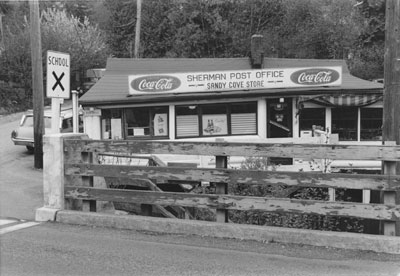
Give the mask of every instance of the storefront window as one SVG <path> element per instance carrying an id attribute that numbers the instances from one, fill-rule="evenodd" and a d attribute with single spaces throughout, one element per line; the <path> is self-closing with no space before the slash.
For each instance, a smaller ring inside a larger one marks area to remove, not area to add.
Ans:
<path id="1" fill-rule="evenodd" d="M 338 133 L 340 141 L 357 141 L 357 129 L 358 111 L 358 107 L 344 107 L 342 108 L 332 108 L 332 133 Z"/>
<path id="2" fill-rule="evenodd" d="M 257 134 L 257 103 L 252 102 L 250 103 L 240 103 L 225 104 L 181 106 L 176 106 L 176 135 L 178 138 L 187 137 L 234 135 Z"/>
<path id="3" fill-rule="evenodd" d="M 120 139 L 123 137 L 122 132 L 122 121 L 121 110 L 117 109 L 103 109 L 102 112 L 102 139 Z"/>
<path id="4" fill-rule="evenodd" d="M 325 130 L 325 108 L 305 108 L 301 110 L 299 117 L 299 123 L 300 131 L 312 131 L 314 126 L 319 129 L 321 129 Z"/>
<path id="5" fill-rule="evenodd" d="M 278 98 L 276 99 L 267 99 L 267 106 L 268 110 L 267 119 L 268 122 L 267 127 L 267 138 L 278 138 L 291 137 L 293 136 L 292 131 L 292 98 Z"/>
<path id="6" fill-rule="evenodd" d="M 168 107 L 134 107 L 136 108 L 125 109 L 125 131 L 127 138 L 142 138 L 149 137 L 168 136 Z"/>
<path id="7" fill-rule="evenodd" d="M 360 111 L 361 118 L 360 119 L 361 130 L 360 131 L 360 141 L 367 140 L 377 141 L 382 140 L 382 135 L 383 113 L 383 108 L 361 108 Z"/>
<path id="8" fill-rule="evenodd" d="M 177 106 L 176 109 L 176 136 L 179 137 L 194 137 L 199 136 L 199 121 L 198 108 L 195 104 L 190 106 Z"/>
<path id="9" fill-rule="evenodd" d="M 231 130 L 233 135 L 256 134 L 257 132 L 257 118 L 256 114 L 257 110 L 257 103 L 250 103 L 246 104 L 231 104 Z"/>
<path id="10" fill-rule="evenodd" d="M 228 135 L 228 123 L 227 118 L 228 118 L 226 105 L 206 105 L 202 107 L 202 132 L 201 132 L 203 136 L 224 135 Z"/>

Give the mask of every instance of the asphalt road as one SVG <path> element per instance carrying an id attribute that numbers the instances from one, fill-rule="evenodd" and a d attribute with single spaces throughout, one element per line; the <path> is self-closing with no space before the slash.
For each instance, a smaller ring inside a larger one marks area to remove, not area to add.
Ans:
<path id="1" fill-rule="evenodd" d="M 17 114 L 12 116 L 2 117 L 0 119 L 0 184 L 0 217 L 10 217 L 29 220 L 34 220 L 36 208 L 43 206 L 43 197 L 42 170 L 38 170 L 34 168 L 34 156 L 27 151 L 25 147 L 21 146 L 15 146 L 10 139 L 12 130 L 17 128 L 22 114 Z"/>
<path id="2" fill-rule="evenodd" d="M 256 242 L 177 235 L 165 235 L 101 228 L 95 228 L 52 223 L 45 223 L 40 225 L 2 235 L 0 248 L 1 258 L 0 275 L 160 275 L 302 275 L 306 276 L 319 275 L 386 275 L 397 276 L 400 271 L 400 256 L 357 252 L 302 246 L 290 246 L 278 244 L 265 244 Z"/>
<path id="3" fill-rule="evenodd" d="M 383 275 L 400 276 L 400 255 L 377 254 L 377 253 L 272 243 L 266 244 L 258 242 L 217 239 L 194 236 L 168 235 L 113 229 L 66 225 L 57 223 L 43 223 L 31 227 L 9 232 L 2 231 L 10 226 L 0 224 L 0 275 L 167 275 L 348 275 Z M 34 221 L 35 209 L 42 206 L 42 171 L 33 168 L 33 156 L 22 147 L 13 145 L 10 139 L 10 133 L 18 124 L 19 116 L 8 118 L 0 118 L 0 223 L 5 218 L 14 218 Z M 17 220 L 13 225 L 20 225 L 25 223 Z"/>

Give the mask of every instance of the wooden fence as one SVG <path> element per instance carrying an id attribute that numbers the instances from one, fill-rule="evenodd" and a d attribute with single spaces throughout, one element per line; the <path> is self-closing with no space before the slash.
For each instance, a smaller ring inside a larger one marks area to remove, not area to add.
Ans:
<path id="1" fill-rule="evenodd" d="M 355 145 L 303 144 L 234 143 L 220 142 L 174 142 L 168 141 L 156 142 L 148 141 L 65 139 L 63 145 L 65 181 L 64 195 L 67 201 L 82 200 L 83 204 L 82 210 L 95 211 L 96 201 L 108 201 L 141 204 L 145 207 L 150 205 L 158 207 L 164 215 L 168 216 L 167 205 L 184 211 L 194 207 L 216 210 L 216 221 L 221 222 L 228 222 L 228 215 L 229 210 L 253 211 L 257 210 L 261 211 L 281 213 L 308 214 L 379 220 L 384 224 L 384 235 L 399 235 L 400 215 L 399 193 L 400 189 L 400 175 L 395 175 L 392 170 L 380 175 L 304 172 L 289 172 L 228 169 L 228 156 L 259 157 L 279 157 L 313 159 L 354 160 L 382 160 L 385 167 L 393 168 L 393 164 L 400 161 L 400 146 L 392 145 L 371 146 Z M 235 184 L 262 185 L 284 185 L 290 187 L 312 187 L 342 189 L 378 190 L 382 192 L 383 203 L 379 204 L 291 199 L 285 198 L 243 196 L 227 194 L 228 187 Z M 176 167 L 99 164 L 95 156 L 111 154 L 109 153 L 127 156 L 171 154 L 215 156 L 216 164 L 215 168 Z M 112 179 L 139 180 L 146 183 L 148 190 L 131 190 L 93 187 L 93 177 L 101 177 Z M 161 189 L 162 184 L 177 183 L 215 183 L 215 194 L 199 194 L 187 192 L 166 192 Z M 190 218 L 190 211 L 186 218 Z"/>

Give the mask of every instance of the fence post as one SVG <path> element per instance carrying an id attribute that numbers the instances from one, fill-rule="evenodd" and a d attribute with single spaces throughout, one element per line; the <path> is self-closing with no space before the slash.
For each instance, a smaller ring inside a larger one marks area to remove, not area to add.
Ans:
<path id="1" fill-rule="evenodd" d="M 92 201 L 73 199 L 67 199 L 65 202 L 65 209 L 74 210 L 80 210 L 85 212 L 96 211 L 96 201 Z M 79 152 L 70 150 L 65 153 L 65 162 L 88 163 L 93 163 L 93 153 L 89 152 Z M 81 176 L 69 175 L 64 177 L 65 183 L 69 186 L 76 186 L 93 187 L 93 176 Z M 70 138 L 80 139 L 89 139 L 88 134 L 74 134 L 76 135 Z"/>
<path id="2" fill-rule="evenodd" d="M 383 234 L 385 235 L 396 236 L 400 236 L 400 221 L 398 220 L 394 222 L 392 221 L 384 221 L 383 224 Z M 383 194 L 383 204 L 389 205 L 393 205 L 400 204 L 398 196 L 397 191 L 384 191 Z M 384 161 L 383 164 L 383 173 L 386 175 L 396 175 L 396 168 L 397 162 L 393 161 Z M 384 145 L 396 145 L 396 141 L 384 141 Z M 389 180 L 389 187 L 392 185 L 391 180 Z"/>
<path id="3" fill-rule="evenodd" d="M 74 134 L 70 133 L 66 134 L 51 134 L 43 136 L 43 153 L 44 151 L 43 160 L 43 182 L 44 206 L 36 210 L 35 219 L 37 221 L 55 221 L 57 211 L 64 209 L 65 205 L 64 198 L 64 184 L 65 180 L 64 175 L 64 150 L 63 141 L 65 137 L 72 138 L 82 137 L 82 134 Z"/>
<path id="4" fill-rule="evenodd" d="M 96 212 L 96 201 L 94 200 L 83 200 L 82 205 L 82 211 L 87 212 Z M 82 176 L 82 186 L 89 187 L 93 187 L 93 182 L 94 184 L 93 177 L 91 176 Z M 93 163 L 93 153 L 83 152 L 81 153 L 82 157 L 82 161 L 85 163 L 89 163 L 87 164 Z"/>
<path id="5" fill-rule="evenodd" d="M 224 223 L 228 222 L 228 210 L 222 209 L 217 209 L 216 212 L 216 216 L 217 222 L 221 222 Z M 216 168 L 227 168 L 227 156 L 216 156 Z M 216 183 L 216 194 L 227 194 L 227 183 Z"/>
<path id="6" fill-rule="evenodd" d="M 148 204 L 142 204 L 140 205 L 141 211 L 141 215 L 144 216 L 152 216 L 152 205 Z"/>

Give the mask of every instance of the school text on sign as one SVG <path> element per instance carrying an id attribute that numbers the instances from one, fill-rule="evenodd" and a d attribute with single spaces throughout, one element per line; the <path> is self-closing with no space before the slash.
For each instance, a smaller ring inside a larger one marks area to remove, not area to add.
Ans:
<path id="1" fill-rule="evenodd" d="M 57 52 L 53 51 L 47 51 L 47 57 L 46 61 L 47 65 L 47 78 L 46 93 L 47 97 L 54 98 L 70 98 L 70 55 L 66 53 Z"/>

